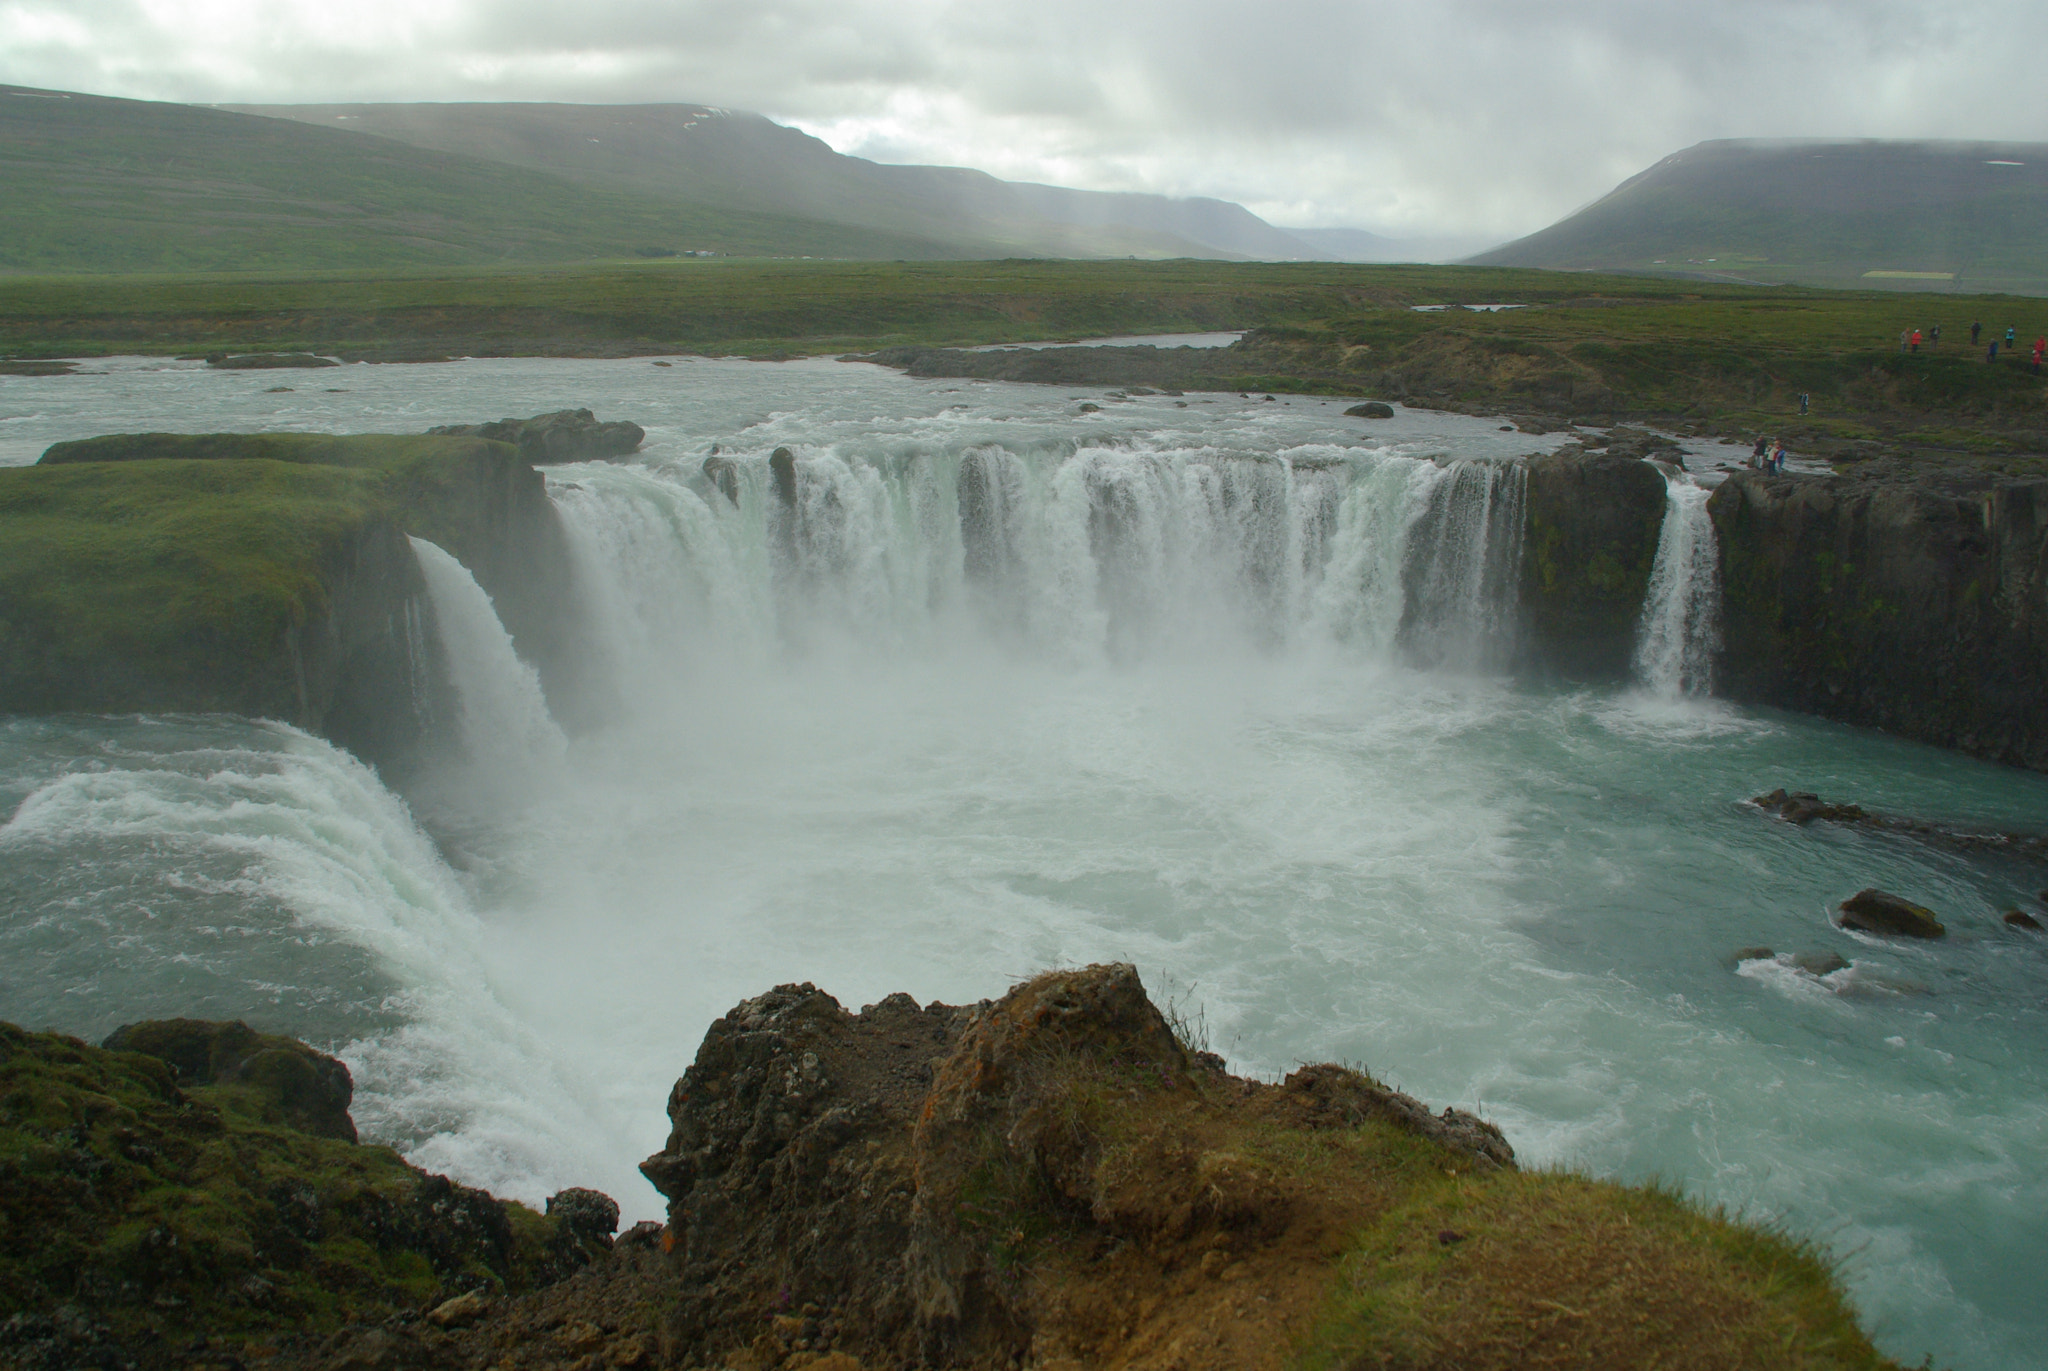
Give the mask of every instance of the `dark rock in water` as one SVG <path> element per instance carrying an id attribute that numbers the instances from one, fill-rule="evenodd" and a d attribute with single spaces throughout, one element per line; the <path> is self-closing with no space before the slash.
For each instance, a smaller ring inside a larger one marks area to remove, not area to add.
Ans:
<path id="1" fill-rule="evenodd" d="M 294 1039 L 257 1033 L 245 1023 L 175 1019 L 123 1025 L 101 1044 L 109 1051 L 139 1052 L 173 1065 L 181 1086 L 245 1086 L 258 1102 L 255 1111 L 266 1120 L 317 1136 L 356 1142 L 357 1132 L 348 1111 L 352 1096 L 352 1078 L 345 1064 Z"/>
<path id="2" fill-rule="evenodd" d="M 211 354 L 206 359 L 207 365 L 219 369 L 274 369 L 335 367 L 341 365 L 336 359 L 302 352 L 296 353 Z"/>
<path id="3" fill-rule="evenodd" d="M 1757 960 L 1769 960 L 1774 958 L 1775 954 L 1772 948 L 1765 946 L 1753 946 L 1737 949 L 1732 955 L 1732 961 L 1738 964 L 1748 961 Z"/>
<path id="4" fill-rule="evenodd" d="M 2033 916 L 2023 911 L 2015 909 L 2007 912 L 2003 916 L 2003 922 L 2010 926 L 2036 932 L 2043 931 L 2043 924 Z"/>
<path id="5" fill-rule="evenodd" d="M 1831 953 L 1800 953 L 1792 956 L 1790 964 L 1799 970 L 1813 976 L 1820 977 L 1848 968 L 1850 963 L 1838 954 Z"/>
<path id="6" fill-rule="evenodd" d="M 1076 412 L 1084 414 L 1100 412 L 1101 406 L 1090 402 L 1079 405 Z"/>
<path id="7" fill-rule="evenodd" d="M 1753 798 L 1751 804 L 1795 824 L 1804 825 L 1817 819 L 1905 836 L 1924 843 L 1970 853 L 1990 853 L 2035 860 L 2048 860 L 2048 836 L 1951 826 L 1912 818 L 1872 814 L 1856 804 L 1831 804 L 1811 792 L 1789 792 L 1781 788 Z"/>
<path id="8" fill-rule="evenodd" d="M 69 361 L 41 360 L 0 360 L 0 375 L 42 377 L 75 374 L 77 369 L 75 363 Z"/>
<path id="9" fill-rule="evenodd" d="M 785 507 L 793 507 L 796 503 L 796 478 L 793 452 L 788 447 L 777 447 L 771 455 L 769 464 L 777 497 Z"/>
<path id="10" fill-rule="evenodd" d="M 571 1188 L 559 1192 L 546 1201 L 546 1216 L 558 1218 L 565 1230 L 608 1247 L 619 1224 L 620 1211 L 617 1203 L 602 1192 L 584 1188 Z"/>
<path id="11" fill-rule="evenodd" d="M 1364 403 L 1345 409 L 1344 414 L 1348 417 L 1355 417 L 1388 419 L 1394 417 L 1395 413 L 1391 405 L 1384 402 L 1374 401 Z"/>
<path id="12" fill-rule="evenodd" d="M 1875 888 L 1868 888 L 1845 900 L 1839 907 L 1839 923 L 1843 927 L 1886 936 L 1901 936 L 1937 940 L 1945 936 L 1945 928 L 1930 910 Z"/>
<path id="13" fill-rule="evenodd" d="M 1858 822 L 1868 817 L 1858 805 L 1830 805 L 1812 792 L 1787 792 L 1782 788 L 1752 799 L 1753 803 L 1792 823 L 1803 825 L 1817 819 L 1839 822 Z"/>
<path id="14" fill-rule="evenodd" d="M 522 420 L 507 418 L 482 424 L 437 426 L 428 430 L 431 434 L 477 437 L 514 444 L 528 461 L 538 464 L 575 462 L 620 457 L 639 450 L 646 433 L 639 425 L 626 421 L 598 421 L 588 408 L 553 412 Z"/>
<path id="15" fill-rule="evenodd" d="M 735 506 L 739 503 L 738 468 L 730 459 L 714 455 L 706 458 L 701 467 L 702 473 L 709 482 Z"/>

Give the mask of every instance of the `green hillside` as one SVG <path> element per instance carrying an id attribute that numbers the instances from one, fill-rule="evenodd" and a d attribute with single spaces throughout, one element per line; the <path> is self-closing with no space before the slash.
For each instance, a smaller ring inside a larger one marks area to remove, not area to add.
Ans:
<path id="1" fill-rule="evenodd" d="M 2048 294 L 2048 144 L 1760 141 L 1705 142 L 1667 158 L 1592 205 L 1543 231 L 1470 259 L 1475 264 L 1586 270 L 1648 271 L 1775 283 Z"/>
<path id="2" fill-rule="evenodd" d="M 747 255 L 932 258 L 961 255 L 959 247 L 925 236 L 822 223 L 791 215 L 685 204 L 625 189 L 578 184 L 552 175 L 366 135 L 207 108 L 0 87 L 0 272 L 234 271 L 541 263 L 623 258 L 692 249 Z"/>
<path id="3" fill-rule="evenodd" d="M 695 104 L 593 105 L 535 103 L 429 103 L 253 106 L 223 108 L 378 135 L 426 148 L 489 159 L 608 189 L 629 189 L 697 204 L 822 220 L 883 233 L 923 235 L 959 245 L 963 256 L 1314 258 L 1318 251 L 1228 201 L 1086 191 L 1007 181 L 967 168 L 881 164 L 840 154 L 820 140 L 756 114 Z"/>

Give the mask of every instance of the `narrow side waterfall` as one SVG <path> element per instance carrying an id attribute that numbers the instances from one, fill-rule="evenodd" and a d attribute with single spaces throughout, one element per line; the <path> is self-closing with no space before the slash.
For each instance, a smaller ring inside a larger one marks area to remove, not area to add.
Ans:
<path id="1" fill-rule="evenodd" d="M 440 640 L 458 700 L 460 741 L 472 767 L 495 776 L 514 775 L 562 757 L 567 742 L 549 714 L 536 671 L 520 659 L 486 592 L 460 562 L 436 544 L 416 537 L 410 540 L 427 587 Z"/>
<path id="2" fill-rule="evenodd" d="M 1274 453 L 1122 443 L 1012 448 L 986 444 L 947 451 L 865 451 L 852 446 L 718 455 L 705 475 L 683 467 L 589 466 L 558 474 L 554 493 L 617 673 L 662 692 L 693 662 L 835 646 L 862 651 L 938 650 L 971 638 L 1077 664 L 1244 650 L 1275 652 L 1322 642 L 1455 671 L 1489 671 L 1504 665 L 1512 645 L 1526 478 L 1519 463 L 1429 460 L 1353 448 L 1306 448 Z"/>
<path id="3" fill-rule="evenodd" d="M 1680 472 L 1668 476 L 1667 508 L 1640 624 L 1635 662 L 1637 675 L 1648 688 L 1665 696 L 1704 695 L 1710 691 L 1712 659 L 1719 646 L 1719 574 L 1718 549 L 1707 505 L 1711 492 Z"/>

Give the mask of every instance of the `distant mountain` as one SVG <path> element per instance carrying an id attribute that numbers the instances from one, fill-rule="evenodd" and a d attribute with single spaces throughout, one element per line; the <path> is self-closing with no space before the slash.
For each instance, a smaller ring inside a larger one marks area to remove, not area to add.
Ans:
<path id="1" fill-rule="evenodd" d="M 893 233 L 740 208 L 713 208 L 654 197 L 625 187 L 600 187 L 506 164 L 337 129 L 206 108 L 0 86 L 0 272 L 289 269 L 548 262 L 627 257 L 698 248 L 733 254 L 934 258 L 962 256 L 957 244 L 911 232 Z"/>
<path id="2" fill-rule="evenodd" d="M 1666 158 L 1584 209 L 1535 234 L 1469 259 L 1472 264 L 1603 270 L 1637 270 L 1778 282 L 2048 294 L 2048 143 L 1725 141 L 1704 142 Z"/>
<path id="3" fill-rule="evenodd" d="M 1310 228 L 1286 227 L 1281 231 L 1309 246 L 1320 259 L 1364 263 L 1419 262 L 1445 262 L 1468 256 L 1476 246 L 1492 240 L 1468 238 L 1441 238 L 1394 239 L 1353 228 Z"/>
<path id="4" fill-rule="evenodd" d="M 964 255 L 1310 258 L 1315 251 L 1236 204 L 1218 200 L 1094 192 L 1006 181 L 966 168 L 882 164 L 840 154 L 820 140 L 756 114 L 691 104 L 595 105 L 531 103 L 438 103 L 430 104 L 234 105 L 223 109 L 378 135 L 424 148 L 490 159 L 589 185 L 657 195 L 696 205 L 787 215 L 956 244 Z"/>

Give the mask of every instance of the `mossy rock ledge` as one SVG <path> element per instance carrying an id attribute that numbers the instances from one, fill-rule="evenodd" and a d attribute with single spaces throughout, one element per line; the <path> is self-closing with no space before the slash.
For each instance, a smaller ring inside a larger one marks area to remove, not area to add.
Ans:
<path id="1" fill-rule="evenodd" d="M 572 1194 L 562 1212 L 548 1217 L 410 1166 L 391 1149 L 354 1142 L 345 1065 L 294 1040 L 255 1032 L 244 1024 L 181 1020 L 127 1025 L 101 1046 L 0 1023 L 0 1366 L 12 1368 L 153 1367 L 311 1361 L 336 1330 L 410 1318 L 469 1292 L 493 1299 L 549 1286 L 609 1255 L 612 1231 Z"/>
<path id="2" fill-rule="evenodd" d="M 0 469 L 0 713 L 224 712 L 283 720 L 314 731 L 374 762 L 402 762 L 416 753 L 450 703 L 423 582 L 406 535 L 429 539 L 456 555 L 490 594 L 521 655 L 536 665 L 557 712 L 574 717 L 578 701 L 576 623 L 565 535 L 539 472 L 510 444 L 466 436 L 263 434 L 139 434 L 56 444 L 32 467 Z"/>

